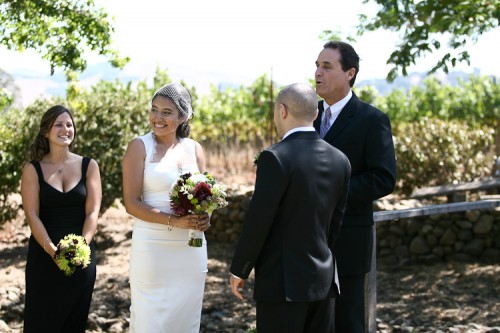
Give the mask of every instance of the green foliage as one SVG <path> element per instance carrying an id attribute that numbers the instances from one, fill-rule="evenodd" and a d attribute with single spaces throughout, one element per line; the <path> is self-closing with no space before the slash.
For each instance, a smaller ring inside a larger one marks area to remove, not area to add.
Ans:
<path id="1" fill-rule="evenodd" d="M 451 121 L 455 120 L 466 121 L 471 125 L 483 124 L 495 127 L 500 117 L 500 85 L 496 83 L 494 78 L 485 76 L 477 76 L 471 75 L 468 81 L 459 81 L 455 87 L 441 83 L 435 76 L 428 77 L 419 85 L 414 86 L 407 92 L 401 89 L 395 89 L 386 96 L 379 96 L 375 90 L 365 87 L 361 88 L 363 94 L 358 93 L 362 99 L 372 103 L 388 114 L 392 122 L 396 123 L 417 121 L 425 117 L 442 119 Z"/>
<path id="2" fill-rule="evenodd" d="M 323 30 L 319 37 L 323 42 L 334 41 L 341 41 L 345 40 L 351 43 L 355 43 L 356 41 L 354 37 L 350 35 L 348 35 L 344 38 L 342 38 L 343 34 L 342 34 L 341 28 L 334 30 Z"/>
<path id="3" fill-rule="evenodd" d="M 16 129 L 17 125 L 13 123 L 15 119 L 10 112 L 4 112 L 0 118 L 0 203 L 0 223 L 7 221 L 14 217 L 18 208 L 9 202 L 9 195 L 17 191 L 19 183 L 21 166 L 19 164 L 19 158 L 16 152 L 18 135 Z"/>
<path id="4" fill-rule="evenodd" d="M 42 113 L 56 103 L 46 100 L 38 100 L 24 110 L 10 109 L 5 111 L 0 117 L 0 224 L 16 216 L 19 207 L 8 199 L 10 194 L 19 193 L 19 184 L 22 168 L 27 159 L 27 155 L 28 149 L 38 129 L 39 123 Z"/>
<path id="5" fill-rule="evenodd" d="M 488 167 L 493 166 L 493 160 L 490 153 L 493 143 L 493 129 L 485 126 L 473 128 L 462 122 L 455 121 L 451 122 L 429 118 L 423 118 L 417 122 L 400 123 L 393 127 L 394 142 L 397 160 L 398 187 L 397 192 L 404 194 L 410 194 L 416 187 L 442 185 L 453 183 L 471 181 L 479 177 L 483 177 L 490 174 Z"/>
<path id="6" fill-rule="evenodd" d="M 416 59 L 441 49 L 441 43 L 438 37 L 443 36 L 449 37 L 448 46 L 452 51 L 445 53 L 441 59 L 434 65 L 430 72 L 440 69 L 447 73 L 450 66 L 454 67 L 457 62 L 469 62 L 470 55 L 467 51 L 466 46 L 477 41 L 482 34 L 499 26 L 500 18 L 500 0 L 453 0 L 443 1 L 387 0 L 364 0 L 364 4 L 373 1 L 379 5 L 379 10 L 374 18 L 369 18 L 365 15 L 360 15 L 360 22 L 357 33 L 362 34 L 367 31 L 374 31 L 380 28 L 397 32 L 402 32 L 402 39 L 397 48 L 390 56 L 387 63 L 395 65 L 386 76 L 390 82 L 398 75 L 399 69 L 405 77 L 408 67 L 415 63 Z"/>
<path id="7" fill-rule="evenodd" d="M 254 82 L 251 86 L 246 88 L 241 86 L 237 88 L 231 87 L 221 90 L 212 85 L 210 93 L 200 98 L 197 104 L 195 117 L 193 121 L 193 136 L 196 140 L 212 144 L 216 142 L 222 145 L 241 142 L 260 142 L 271 139 L 275 132 L 273 120 L 274 95 L 278 93 L 276 85 L 269 80 L 265 74 Z"/>
<path id="8" fill-rule="evenodd" d="M 380 96 L 376 88 L 372 86 L 364 86 L 359 88 L 354 86 L 353 90 L 360 99 L 365 102 L 374 105 L 376 105 L 380 98 Z"/>
<path id="9" fill-rule="evenodd" d="M 114 30 L 109 21 L 108 15 L 100 8 L 96 7 L 93 0 L 80 0 L 76 1 L 60 0 L 37 0 L 33 1 L 19 0 L 3 0 L 0 4 L 0 43 L 13 50 L 20 51 L 27 49 L 33 49 L 49 62 L 52 75 L 56 67 L 61 68 L 66 72 L 69 81 L 75 80 L 75 72 L 82 72 L 87 66 L 84 54 L 87 49 L 94 51 L 101 55 L 108 56 L 112 65 L 116 67 L 122 67 L 128 62 L 129 58 L 120 58 L 117 51 L 111 48 L 111 36 Z"/>
<path id="10" fill-rule="evenodd" d="M 19 93 L 19 88 L 15 85 L 13 77 L 8 73 L 0 69 L 0 113 L 5 109 L 11 106 L 17 97 Z"/>
<path id="11" fill-rule="evenodd" d="M 397 190 L 402 194 L 410 194 L 414 188 L 463 181 L 468 181 L 481 176 L 488 176 L 489 169 L 493 164 L 493 141 L 500 117 L 500 86 L 490 77 L 470 76 L 469 81 L 459 81 L 457 86 L 444 85 L 435 77 L 427 77 L 422 84 L 413 87 L 407 92 L 401 89 L 395 89 L 386 96 L 380 96 L 372 89 L 365 87 L 355 91 L 362 98 L 372 103 L 389 115 L 394 129 L 399 184 Z"/>
<path id="12" fill-rule="evenodd" d="M 0 112 L 12 104 L 13 100 L 13 97 L 11 92 L 4 88 L 1 88 L 0 86 Z"/>

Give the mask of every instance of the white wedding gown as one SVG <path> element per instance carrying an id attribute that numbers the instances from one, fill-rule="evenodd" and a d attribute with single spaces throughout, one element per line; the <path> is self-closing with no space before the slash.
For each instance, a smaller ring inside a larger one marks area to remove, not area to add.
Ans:
<path id="1" fill-rule="evenodd" d="M 204 288 L 207 271 L 207 252 L 206 241 L 203 236 L 203 247 L 189 247 L 188 242 L 188 230 L 174 227 L 170 232 L 167 226 L 135 219 L 133 230 L 130 264 L 131 307 L 130 332 L 141 333 L 180 333 L 199 332 Z M 165 212 L 171 212 L 169 194 L 172 185 L 179 177 L 179 166 L 165 159 L 157 163 L 150 162 L 155 149 L 152 132 L 140 137 L 146 148 L 146 155 L 143 185 L 143 201 L 153 207 Z M 181 138 L 181 143 L 193 157 L 196 162 L 194 140 Z M 182 173 L 199 171 L 195 162 L 187 165 L 182 165 Z"/>

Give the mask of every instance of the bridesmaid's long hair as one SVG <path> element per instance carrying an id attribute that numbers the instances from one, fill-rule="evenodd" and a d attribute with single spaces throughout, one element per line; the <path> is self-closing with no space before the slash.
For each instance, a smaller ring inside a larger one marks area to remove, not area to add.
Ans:
<path id="1" fill-rule="evenodd" d="M 30 160 L 35 160 L 40 161 L 44 156 L 50 152 L 50 147 L 49 142 L 46 135 L 50 130 L 59 116 L 64 113 L 68 113 L 73 123 L 74 135 L 73 140 L 69 146 L 70 151 L 76 138 L 76 129 L 74 120 L 73 116 L 69 110 L 63 106 L 59 105 L 56 105 L 47 110 L 42 117 L 40 124 L 39 130 L 33 142 L 30 147 L 28 156 Z"/>

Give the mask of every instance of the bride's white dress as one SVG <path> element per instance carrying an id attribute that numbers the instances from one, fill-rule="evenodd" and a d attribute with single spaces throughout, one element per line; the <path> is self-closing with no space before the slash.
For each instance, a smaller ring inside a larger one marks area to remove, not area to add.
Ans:
<path id="1" fill-rule="evenodd" d="M 133 229 L 130 264 L 131 307 L 130 332 L 141 333 L 180 333 L 199 332 L 202 305 L 205 281 L 207 270 L 207 251 L 205 238 L 202 247 L 189 247 L 188 242 L 188 230 L 174 227 L 169 231 L 167 226 L 135 219 Z M 165 212 L 170 212 L 169 192 L 172 185 L 179 177 L 179 165 L 164 159 L 157 163 L 151 162 L 155 150 L 152 132 L 140 137 L 146 147 L 146 154 L 143 184 L 143 201 L 153 207 Z M 194 140 L 184 138 L 181 143 L 193 157 L 194 162 L 187 165 L 182 165 L 182 173 L 199 171 L 196 164 Z"/>

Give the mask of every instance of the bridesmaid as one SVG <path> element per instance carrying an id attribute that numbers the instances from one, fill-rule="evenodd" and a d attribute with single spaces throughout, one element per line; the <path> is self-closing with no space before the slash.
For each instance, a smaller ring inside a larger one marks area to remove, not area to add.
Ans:
<path id="1" fill-rule="evenodd" d="M 38 132 L 30 148 L 29 155 L 30 161 L 23 168 L 21 184 L 21 193 L 24 212 L 31 230 L 26 267 L 26 288 L 24 318 L 24 332 L 79 333 L 85 332 L 96 275 L 95 249 L 93 239 L 96 229 L 101 200 L 101 184 L 99 168 L 95 160 L 72 153 L 71 149 L 76 137 L 75 123 L 69 110 L 62 106 L 57 105 L 52 107 L 43 115 Z M 91 264 L 84 269 L 75 271 L 69 278 L 59 268 L 53 258 L 59 240 L 70 233 L 82 235 L 91 248 Z"/>

